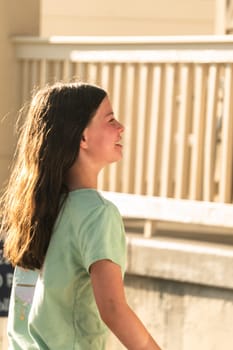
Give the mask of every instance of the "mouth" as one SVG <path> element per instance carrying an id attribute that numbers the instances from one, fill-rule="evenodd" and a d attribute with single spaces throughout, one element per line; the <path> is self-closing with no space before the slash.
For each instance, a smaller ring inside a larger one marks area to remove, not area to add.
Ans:
<path id="1" fill-rule="evenodd" d="M 122 143 L 121 142 L 117 142 L 116 141 L 115 146 L 122 147 L 123 147 Z"/>

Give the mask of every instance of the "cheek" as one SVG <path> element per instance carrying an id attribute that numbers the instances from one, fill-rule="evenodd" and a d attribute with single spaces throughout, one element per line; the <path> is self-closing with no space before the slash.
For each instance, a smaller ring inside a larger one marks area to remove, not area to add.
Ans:
<path id="1" fill-rule="evenodd" d="M 109 128 L 101 128 L 101 129 L 93 133 L 93 143 L 103 144 L 111 143 L 111 141 L 113 138 L 114 131 Z"/>
<path id="2" fill-rule="evenodd" d="M 108 144 L 106 139 L 106 135 L 105 135 L 101 133 L 96 133 L 92 135 L 92 136 L 89 140 L 89 152 L 93 153 L 91 154 L 96 154 L 101 153 L 106 149 L 106 145 Z"/>
<path id="3" fill-rule="evenodd" d="M 91 141 L 91 145 L 94 146 L 99 146 L 104 144 L 105 140 L 105 136 L 101 134 L 98 134 L 94 135 L 94 136 Z"/>
<path id="4" fill-rule="evenodd" d="M 116 136 L 116 131 L 114 128 L 106 126 L 100 126 L 102 127 L 95 128 L 91 130 L 90 131 L 88 137 L 89 151 L 90 149 L 93 153 L 97 150 L 101 152 L 102 151 L 108 149 L 112 149 L 112 148 L 117 137 Z"/>

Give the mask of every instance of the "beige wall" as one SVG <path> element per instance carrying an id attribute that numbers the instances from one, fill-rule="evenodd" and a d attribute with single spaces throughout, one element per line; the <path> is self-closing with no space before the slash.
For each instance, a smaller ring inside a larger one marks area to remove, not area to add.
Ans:
<path id="1" fill-rule="evenodd" d="M 15 125 L 16 111 L 19 108 L 18 99 L 19 94 L 17 90 L 21 88 L 17 85 L 16 75 L 17 67 L 14 53 L 14 49 L 10 39 L 14 35 L 39 35 L 39 0 L 21 0 L 18 2 L 11 0 L 1 0 L 0 3 L 0 65 L 0 189 L 7 178 L 9 164 L 13 154 L 15 137 L 13 132 Z"/>
<path id="2" fill-rule="evenodd" d="M 215 27 L 214 23 L 216 0 L 162 0 L 146 0 L 139 2 L 132 0 L 120 0 L 116 1 L 110 0 L 89 0 L 85 1 L 69 0 L 41 0 L 42 7 L 41 26 L 41 32 L 42 36 L 55 35 L 183 35 L 206 34 L 214 34 Z"/>

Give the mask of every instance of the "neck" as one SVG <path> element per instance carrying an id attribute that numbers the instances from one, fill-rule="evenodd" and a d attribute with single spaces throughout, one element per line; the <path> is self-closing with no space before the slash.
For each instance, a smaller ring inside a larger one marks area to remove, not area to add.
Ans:
<path id="1" fill-rule="evenodd" d="M 69 171 L 66 182 L 68 187 L 70 191 L 78 189 L 87 188 L 97 189 L 97 185 L 98 175 L 99 171 L 98 171 L 90 166 L 84 166 L 84 164 L 75 163 L 71 169 Z"/>

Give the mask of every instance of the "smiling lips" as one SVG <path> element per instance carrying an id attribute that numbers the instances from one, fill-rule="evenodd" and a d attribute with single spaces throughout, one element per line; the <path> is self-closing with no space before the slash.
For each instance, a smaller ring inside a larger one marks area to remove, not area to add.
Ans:
<path id="1" fill-rule="evenodd" d="M 123 145 L 119 142 L 121 141 L 119 141 L 115 143 L 116 146 L 123 147 Z"/>

